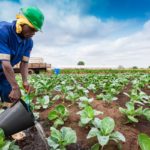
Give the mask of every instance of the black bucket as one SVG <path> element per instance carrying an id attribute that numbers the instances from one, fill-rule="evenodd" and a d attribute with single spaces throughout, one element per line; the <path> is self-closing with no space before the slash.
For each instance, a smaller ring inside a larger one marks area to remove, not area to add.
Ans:
<path id="1" fill-rule="evenodd" d="M 26 103 L 22 100 L 19 101 L 14 104 L 9 108 L 7 108 L 4 112 L 0 114 L 0 128 L 2 128 L 3 129 L 6 136 L 9 136 L 16 133 L 26 129 L 34 125 L 34 121 L 35 121 L 33 113 L 32 113 Z"/>

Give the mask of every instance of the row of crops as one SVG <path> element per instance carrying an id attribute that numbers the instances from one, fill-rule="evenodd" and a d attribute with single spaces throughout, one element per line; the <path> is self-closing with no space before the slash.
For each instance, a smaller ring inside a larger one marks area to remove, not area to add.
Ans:
<path id="1" fill-rule="evenodd" d="M 122 74 L 83 74 L 79 75 L 67 74 L 53 75 L 49 76 L 44 74 L 36 75 L 31 75 L 29 80 L 35 89 L 35 91 L 30 94 L 26 94 L 23 89 L 21 81 L 20 76 L 16 76 L 22 90 L 22 97 L 26 102 L 30 104 L 37 118 L 39 117 L 39 113 L 49 109 L 47 120 L 52 123 L 49 136 L 47 140 L 51 150 L 62 150 L 66 149 L 68 145 L 78 142 L 78 137 L 75 130 L 73 128 L 65 126 L 65 123 L 70 115 L 69 108 L 75 105 L 77 106 L 79 110 L 76 114 L 80 117 L 78 124 L 80 127 L 84 128 L 88 127 L 89 129 L 88 133 L 86 137 L 88 139 L 95 137 L 98 141 L 91 146 L 91 150 L 95 150 L 104 149 L 106 145 L 108 145 L 110 141 L 115 141 L 118 146 L 118 150 L 122 148 L 121 142 L 126 142 L 126 137 L 120 132 L 116 130 L 116 125 L 115 121 L 112 117 L 108 116 L 104 117 L 105 118 L 99 117 L 104 114 L 103 110 L 98 110 L 93 108 L 92 104 L 95 100 L 98 101 L 104 101 L 104 103 L 109 104 L 114 102 L 119 101 L 118 95 L 127 85 L 131 84 L 131 89 L 128 93 L 124 93 L 124 95 L 128 96 L 129 100 L 125 105 L 125 107 L 118 107 L 119 111 L 126 119 L 124 123 L 138 123 L 140 115 L 146 119 L 146 120 L 150 121 L 150 95 L 142 91 L 143 88 L 150 88 L 150 74 L 140 73 L 133 74 L 127 73 Z M 138 142 L 142 150 L 150 150 L 150 140 L 148 135 L 142 133 L 138 135 Z M 0 130 L 0 147 L 5 148 L 8 142 L 9 142 L 10 149 L 19 149 L 15 143 L 5 140 L 4 135 L 2 130 Z"/>
<path id="2" fill-rule="evenodd" d="M 86 73 L 84 74 L 89 74 L 93 73 L 91 74 L 104 73 L 108 74 L 112 73 L 116 73 L 114 74 L 119 73 L 150 73 L 150 69 L 136 69 L 138 68 L 132 69 L 96 69 L 80 68 L 71 68 L 67 69 L 67 68 L 65 69 L 61 69 L 60 72 L 64 74 L 81 74 Z M 53 73 L 53 70 L 52 71 Z"/>

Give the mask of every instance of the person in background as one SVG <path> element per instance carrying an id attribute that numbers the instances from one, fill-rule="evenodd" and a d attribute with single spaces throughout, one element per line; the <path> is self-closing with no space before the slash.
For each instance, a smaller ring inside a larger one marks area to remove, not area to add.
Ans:
<path id="1" fill-rule="evenodd" d="M 0 98 L 2 102 L 7 102 L 11 103 L 20 100 L 21 96 L 21 92 L 18 84 L 15 78 L 15 74 L 13 68 L 13 66 L 20 62 L 20 74 L 21 72 L 23 86 L 26 91 L 30 92 L 30 86 L 27 79 L 28 73 L 28 64 L 30 56 L 31 51 L 33 47 L 33 43 L 32 38 L 35 34 L 36 32 L 41 30 L 44 20 L 44 16 L 40 9 L 36 7 L 24 7 L 26 8 L 22 8 L 20 13 L 16 16 L 17 20 L 12 22 L 13 23 L 5 22 L 0 22 Z"/>

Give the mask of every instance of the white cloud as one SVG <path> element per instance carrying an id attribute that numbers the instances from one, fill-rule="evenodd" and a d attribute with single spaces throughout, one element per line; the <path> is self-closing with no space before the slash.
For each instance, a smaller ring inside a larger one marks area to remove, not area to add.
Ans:
<path id="1" fill-rule="evenodd" d="M 54 66 L 71 65 L 76 65 L 79 60 L 83 60 L 87 65 L 102 66 L 117 66 L 122 65 L 127 67 L 131 66 L 135 66 L 146 67 L 150 65 L 149 61 L 150 51 L 150 34 L 150 21 L 145 22 L 142 28 L 138 28 L 140 22 L 129 20 L 120 22 L 115 20 L 110 20 L 104 21 L 94 16 L 87 16 L 81 12 L 83 12 L 84 4 L 78 3 L 79 1 L 70 2 L 69 0 L 63 3 L 63 1 L 45 0 L 33 1 L 22 0 L 20 4 L 16 3 L 8 2 L 0 2 L 0 8 L 1 6 L 0 15 L 0 20 L 13 20 L 20 7 L 31 5 L 35 5 L 39 6 L 45 15 L 45 23 L 43 29 L 43 33 L 39 33 L 34 37 L 34 41 L 35 45 L 33 50 L 32 55 L 33 56 L 43 57 L 46 62 L 50 63 Z M 5 11 L 7 7 L 9 11 Z"/>
<path id="2" fill-rule="evenodd" d="M 3 1 L 1 2 L 0 3 L 0 9 L 1 7 L 0 12 L 0 20 L 2 20 L 7 21 L 5 20 L 10 21 L 14 18 L 15 18 L 15 16 L 19 11 L 20 5 L 18 3 L 14 3 L 10 1 L 11 2 Z"/>

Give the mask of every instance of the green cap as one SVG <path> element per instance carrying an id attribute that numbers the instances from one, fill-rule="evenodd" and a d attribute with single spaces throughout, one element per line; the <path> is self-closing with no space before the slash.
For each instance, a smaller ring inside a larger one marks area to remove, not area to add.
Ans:
<path id="1" fill-rule="evenodd" d="M 24 7 L 26 8 L 21 8 L 21 10 L 23 14 L 28 20 L 35 28 L 35 29 L 40 30 L 41 30 L 44 20 L 44 16 L 42 12 L 41 12 L 39 8 L 35 7 Z"/>

